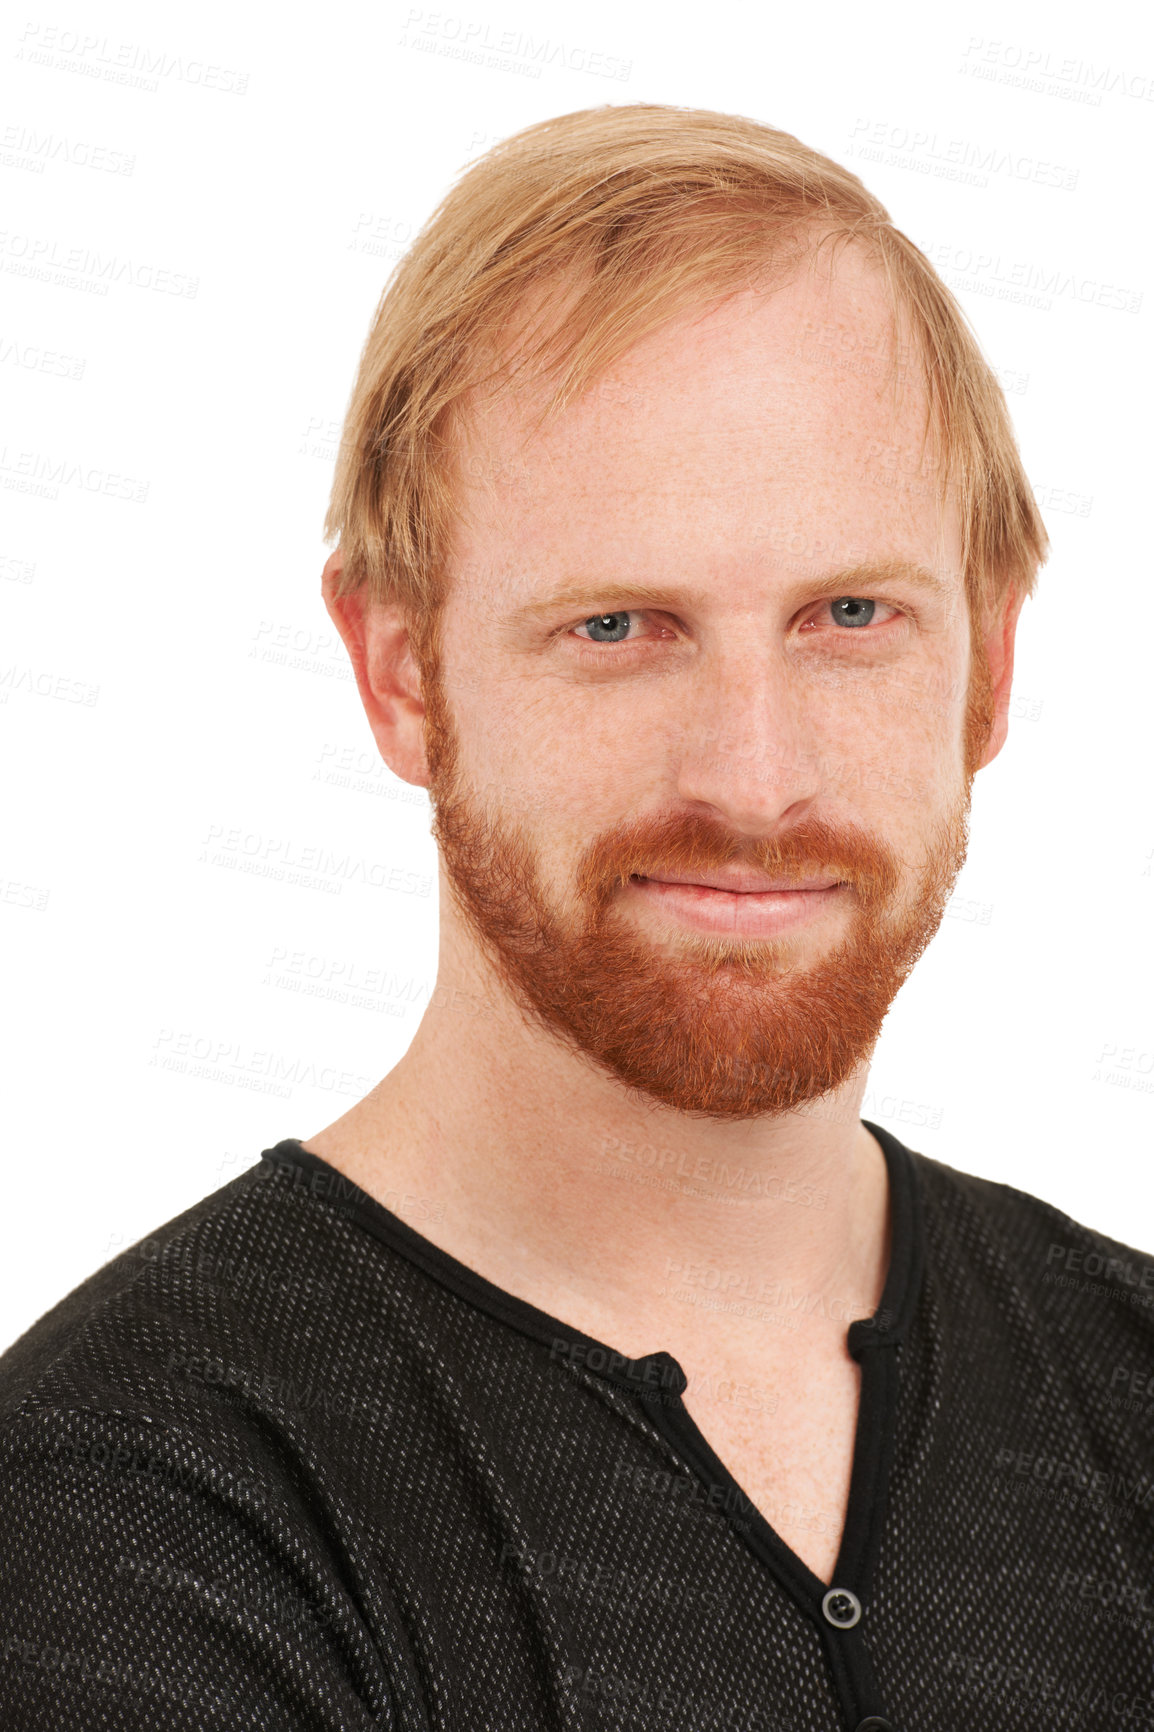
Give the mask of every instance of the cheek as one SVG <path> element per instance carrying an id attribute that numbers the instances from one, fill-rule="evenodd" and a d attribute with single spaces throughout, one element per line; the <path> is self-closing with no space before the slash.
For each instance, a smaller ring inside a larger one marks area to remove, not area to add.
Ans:
<path id="1" fill-rule="evenodd" d="M 563 838 L 589 824 L 593 814 L 603 808 L 614 777 L 614 761 L 599 750 L 586 732 L 564 727 L 556 705 L 514 686 L 511 682 L 475 686 L 459 696 L 458 707 L 462 742 L 460 766 L 467 792 L 506 825 L 522 824 L 540 848 L 547 851 L 551 837 Z"/>
<path id="2" fill-rule="evenodd" d="M 822 738 L 819 753 L 821 791 L 856 808 L 863 823 L 882 822 L 912 833 L 923 826 L 926 813 L 945 808 L 954 800 L 963 769 L 965 687 L 944 661 L 940 664 L 923 664 L 841 681 L 840 685 L 814 695 L 815 732 Z"/>

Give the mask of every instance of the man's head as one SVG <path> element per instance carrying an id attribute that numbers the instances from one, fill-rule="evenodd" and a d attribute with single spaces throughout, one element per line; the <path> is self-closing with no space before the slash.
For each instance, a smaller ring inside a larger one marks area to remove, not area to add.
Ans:
<path id="1" fill-rule="evenodd" d="M 387 295 L 362 363 L 328 527 L 342 542 L 326 569 L 326 600 L 346 637 L 377 742 L 397 773 L 429 786 L 451 905 L 442 908 L 523 1013 L 625 1085 L 678 1110 L 721 1119 L 792 1110 L 840 1085 L 867 1060 L 894 993 L 937 926 L 964 853 L 970 781 L 1003 739 L 1015 619 L 1045 545 L 996 390 L 971 340 L 965 379 L 932 372 L 917 303 L 894 299 L 888 220 L 856 180 L 830 163 L 823 190 L 800 144 L 741 120 L 649 108 L 599 111 L 546 124 L 516 212 L 482 178 L 471 254 L 460 233 L 427 231 L 422 260 L 398 281 L 401 324 L 439 269 L 458 312 L 445 331 L 464 384 L 423 416 L 441 444 L 419 448 L 421 377 L 380 364 L 391 341 Z M 754 919 L 751 904 L 702 895 L 693 911 L 651 881 L 718 877 L 743 870 L 746 880 L 826 885 Z M 503 318 L 479 316 L 486 277 L 522 270 Z M 946 410 L 998 404 L 961 439 Z M 982 434 L 989 449 L 984 487 L 974 484 Z"/>

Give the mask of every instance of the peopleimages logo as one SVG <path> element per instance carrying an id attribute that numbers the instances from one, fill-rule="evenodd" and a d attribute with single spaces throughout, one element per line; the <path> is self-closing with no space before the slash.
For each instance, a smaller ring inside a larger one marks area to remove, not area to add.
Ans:
<path id="1" fill-rule="evenodd" d="M 146 260 L 100 252 L 83 245 L 69 245 L 52 236 L 34 235 L 12 230 L 0 230 L 0 261 L 5 272 L 43 277 L 56 273 L 59 281 L 73 280 L 75 286 L 83 286 L 98 294 L 106 294 L 110 283 L 126 283 L 133 287 L 188 299 L 197 298 L 200 277 L 160 267 Z"/>
<path id="2" fill-rule="evenodd" d="M 46 163 L 60 161 L 70 165 L 115 174 L 130 175 L 134 172 L 136 157 L 122 151 L 81 138 L 41 130 L 14 121 L 0 131 L 0 164 L 43 173 Z"/>
<path id="3" fill-rule="evenodd" d="M 1057 296 L 1106 309 L 1137 313 L 1142 305 L 1143 293 L 1135 288 L 1087 276 L 1064 266 L 1013 258 L 947 242 L 926 244 L 925 253 L 931 264 L 948 277 L 954 289 L 1035 303 L 1047 311 Z"/>
<path id="4" fill-rule="evenodd" d="M 859 117 L 851 130 L 849 154 L 983 187 L 988 186 L 991 174 L 1066 190 L 1076 190 L 1080 170 L 1041 159 L 1027 153 L 965 139 L 941 136 L 933 130 Z"/>
<path id="5" fill-rule="evenodd" d="M 57 24 L 27 21 L 15 58 L 153 92 L 158 89 L 161 77 L 227 94 L 243 95 L 247 89 L 249 73 L 138 43 L 121 41 L 98 34 L 86 34 Z"/>
<path id="6" fill-rule="evenodd" d="M 53 500 L 59 497 L 61 486 L 74 487 L 82 492 L 116 498 L 135 503 L 146 503 L 151 482 L 130 477 L 76 460 L 28 450 L 12 453 L 6 445 L 0 445 L 0 485 L 21 492 L 30 492 Z"/>
<path id="7" fill-rule="evenodd" d="M 1124 1721 L 1149 1726 L 1151 1709 L 1149 1701 L 1080 1677 L 1075 1680 L 1064 1679 L 1043 1666 L 1010 1664 L 997 1656 L 961 1654 L 953 1650 L 942 1666 L 951 1677 L 950 1695 L 952 1702 L 959 1688 L 974 1694 L 1000 1697 L 1005 1703 L 1048 1702 L 1053 1709 L 1063 1708 L 1063 1721 L 1076 1712 L 1081 1723 L 1100 1726 L 1106 1723 L 1099 1717 L 1108 1710 Z M 1088 1721 L 1081 1718 L 1094 1713 L 1100 1718 Z"/>
<path id="8" fill-rule="evenodd" d="M 1044 1485 L 1088 1493 L 1091 1497 L 1130 1504 L 1146 1509 L 1154 1502 L 1154 1483 L 1148 1474 L 1140 1474 L 1131 1479 L 1122 1474 L 1029 1451 L 1001 1448 L 995 1456 L 995 1472 L 1007 1472 Z"/>
<path id="9" fill-rule="evenodd" d="M 501 70 L 515 70 L 536 79 L 545 66 L 558 66 L 570 72 L 579 72 L 617 81 L 629 81 L 633 63 L 612 54 L 511 29 L 496 31 L 488 22 L 447 11 L 410 7 L 405 19 L 398 45 L 425 49 Z"/>
<path id="10" fill-rule="evenodd" d="M 1147 1584 L 1101 1577 L 1096 1572 L 1065 1569 L 1058 1585 L 1059 1596 L 1068 1599 L 1072 1598 L 1119 1610 L 1135 1617 L 1148 1615 L 1154 1610 L 1148 1599 L 1150 1588 Z"/>
<path id="11" fill-rule="evenodd" d="M 1107 1283 L 1147 1292 L 1154 1291 L 1154 1262 L 1135 1263 L 1131 1259 L 1052 1241 L 1046 1252 L 1046 1267 L 1051 1277 L 1057 1272 L 1099 1279 Z"/>
<path id="12" fill-rule="evenodd" d="M 1120 94 L 1133 100 L 1154 101 L 1154 77 L 1148 73 L 1135 73 L 1109 63 L 1098 65 L 1075 56 L 1060 55 L 1047 48 L 999 39 L 971 36 L 964 53 L 961 70 L 969 74 L 1040 90 L 1048 84 L 1057 86 L 1057 94 L 1099 105 L 1103 94 Z"/>

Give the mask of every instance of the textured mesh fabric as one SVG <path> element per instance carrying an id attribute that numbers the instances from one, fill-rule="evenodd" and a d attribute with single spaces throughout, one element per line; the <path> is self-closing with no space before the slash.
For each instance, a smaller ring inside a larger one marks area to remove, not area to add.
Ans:
<path id="1" fill-rule="evenodd" d="M 679 1401 L 685 1375 L 666 1352 L 631 1361 L 484 1281 L 289 1139 L 266 1151 L 261 1162 L 86 1281 L 0 1358 L 0 1725 L 8 1732 L 93 1728 L 401 1729 L 408 1732 L 518 1732 L 721 1728 L 744 1732 L 955 1732 L 959 1728 L 1154 1726 L 1154 1398 L 1154 1260 L 1074 1223 L 1046 1203 L 915 1154 L 871 1123 L 889 1163 L 893 1219 L 891 1270 L 877 1317 L 849 1329 L 863 1387 L 849 1512 L 828 1615 L 827 1589 L 776 1536 L 711 1451 Z"/>

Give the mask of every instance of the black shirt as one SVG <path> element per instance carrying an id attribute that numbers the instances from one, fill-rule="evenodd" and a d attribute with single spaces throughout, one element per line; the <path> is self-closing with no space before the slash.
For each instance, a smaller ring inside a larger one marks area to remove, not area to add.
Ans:
<path id="1" fill-rule="evenodd" d="M 718 1729 L 806 1732 L 1154 1726 L 1154 1263 L 1026 1194 L 913 1153 L 872 1122 L 890 1168 L 891 1268 L 878 1314 L 848 1327 L 863 1376 L 848 1518 L 831 1591 L 778 1538 L 698 1432 L 680 1399 L 686 1377 L 664 1350 L 632 1361 L 489 1283 L 288 1138 L 251 1169 L 84 1282 L 0 1359 L 0 1723 L 6 1729 L 402 1729 L 406 1732 L 568 1732 Z"/>

